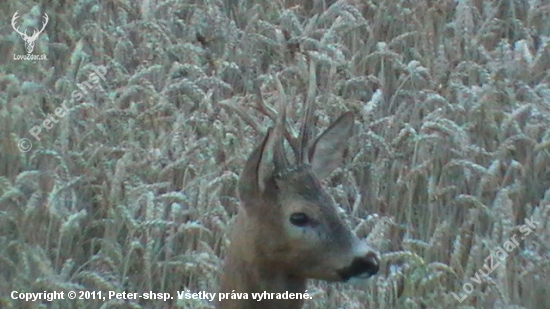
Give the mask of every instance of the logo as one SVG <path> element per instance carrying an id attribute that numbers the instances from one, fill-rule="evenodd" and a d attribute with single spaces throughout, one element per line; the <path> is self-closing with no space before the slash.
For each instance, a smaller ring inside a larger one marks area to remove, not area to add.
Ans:
<path id="1" fill-rule="evenodd" d="M 20 17 L 18 15 L 17 17 L 18 11 L 16 11 L 12 18 L 11 24 L 13 28 L 17 33 L 21 35 L 25 43 L 25 48 L 27 52 L 27 55 L 14 55 L 14 60 L 24 59 L 27 60 L 45 60 L 45 55 L 31 55 L 34 49 L 35 43 L 38 37 L 44 30 L 48 22 L 49 18 L 47 14 L 44 14 L 44 21 L 42 25 L 42 29 L 38 30 L 36 28 L 31 36 L 27 35 L 27 31 L 23 32 L 19 31 L 19 27 L 16 27 L 16 19 Z"/>

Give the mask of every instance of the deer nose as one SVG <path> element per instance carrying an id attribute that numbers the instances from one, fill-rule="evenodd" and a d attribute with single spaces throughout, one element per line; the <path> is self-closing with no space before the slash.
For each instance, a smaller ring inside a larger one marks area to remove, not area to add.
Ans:
<path id="1" fill-rule="evenodd" d="M 357 257 L 352 261 L 351 265 L 343 269 L 338 272 L 343 281 L 346 281 L 353 277 L 366 278 L 376 274 L 379 269 L 379 260 L 378 255 L 374 252 L 369 252 L 363 256 Z"/>
<path id="2" fill-rule="evenodd" d="M 366 273 L 372 276 L 376 274 L 379 270 L 379 265 L 380 263 L 379 258 L 377 254 L 373 252 L 369 252 L 362 258 L 363 260 L 363 265 L 365 272 L 363 273 Z"/>

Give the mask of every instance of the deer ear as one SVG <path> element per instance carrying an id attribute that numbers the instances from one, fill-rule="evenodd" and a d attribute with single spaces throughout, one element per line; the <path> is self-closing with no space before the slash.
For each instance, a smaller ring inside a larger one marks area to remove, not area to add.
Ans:
<path id="1" fill-rule="evenodd" d="M 309 150 L 309 159 L 313 171 L 318 178 L 322 179 L 330 175 L 331 172 L 343 162 L 343 155 L 348 141 L 351 136 L 353 131 L 354 117 L 353 113 L 347 112 L 341 116 L 328 127 L 323 133 L 318 136 Z"/>

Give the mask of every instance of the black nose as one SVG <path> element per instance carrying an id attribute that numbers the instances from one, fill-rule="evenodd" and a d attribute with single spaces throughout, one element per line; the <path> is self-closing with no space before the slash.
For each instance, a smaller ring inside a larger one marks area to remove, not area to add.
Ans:
<path id="1" fill-rule="evenodd" d="M 366 256 L 364 256 L 362 260 L 362 264 L 364 268 L 364 273 L 367 273 L 372 276 L 376 274 L 379 270 L 379 265 L 380 263 L 378 255 L 373 252 L 369 252 Z"/>
<path id="2" fill-rule="evenodd" d="M 376 274 L 379 269 L 379 259 L 376 253 L 372 252 L 368 252 L 365 256 L 355 258 L 350 266 L 347 267 L 338 272 L 344 282 L 353 277 L 369 277 Z"/>

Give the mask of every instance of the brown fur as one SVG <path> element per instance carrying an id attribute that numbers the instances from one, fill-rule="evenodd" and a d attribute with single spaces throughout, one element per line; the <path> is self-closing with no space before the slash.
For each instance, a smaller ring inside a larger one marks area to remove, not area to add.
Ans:
<path id="1" fill-rule="evenodd" d="M 340 218 L 331 198 L 323 189 L 318 178 L 327 175 L 341 163 L 346 143 L 352 132 L 353 116 L 350 112 L 343 115 L 318 137 L 310 148 L 305 138 L 300 153 L 305 153 L 304 162 L 289 164 L 283 150 L 284 122 L 284 109 L 274 129 L 270 130 L 264 139 L 251 154 L 241 175 L 239 186 L 239 193 L 242 203 L 230 235 L 231 244 L 228 250 L 220 282 L 220 293 L 247 293 L 249 300 L 223 300 L 217 304 L 220 309 L 284 308 L 297 309 L 302 307 L 304 300 L 255 300 L 250 293 L 261 293 L 265 291 L 272 293 L 305 293 L 307 279 L 311 278 L 332 281 L 345 281 L 352 277 L 375 274 L 379 268 L 376 253 L 354 235 Z"/>

